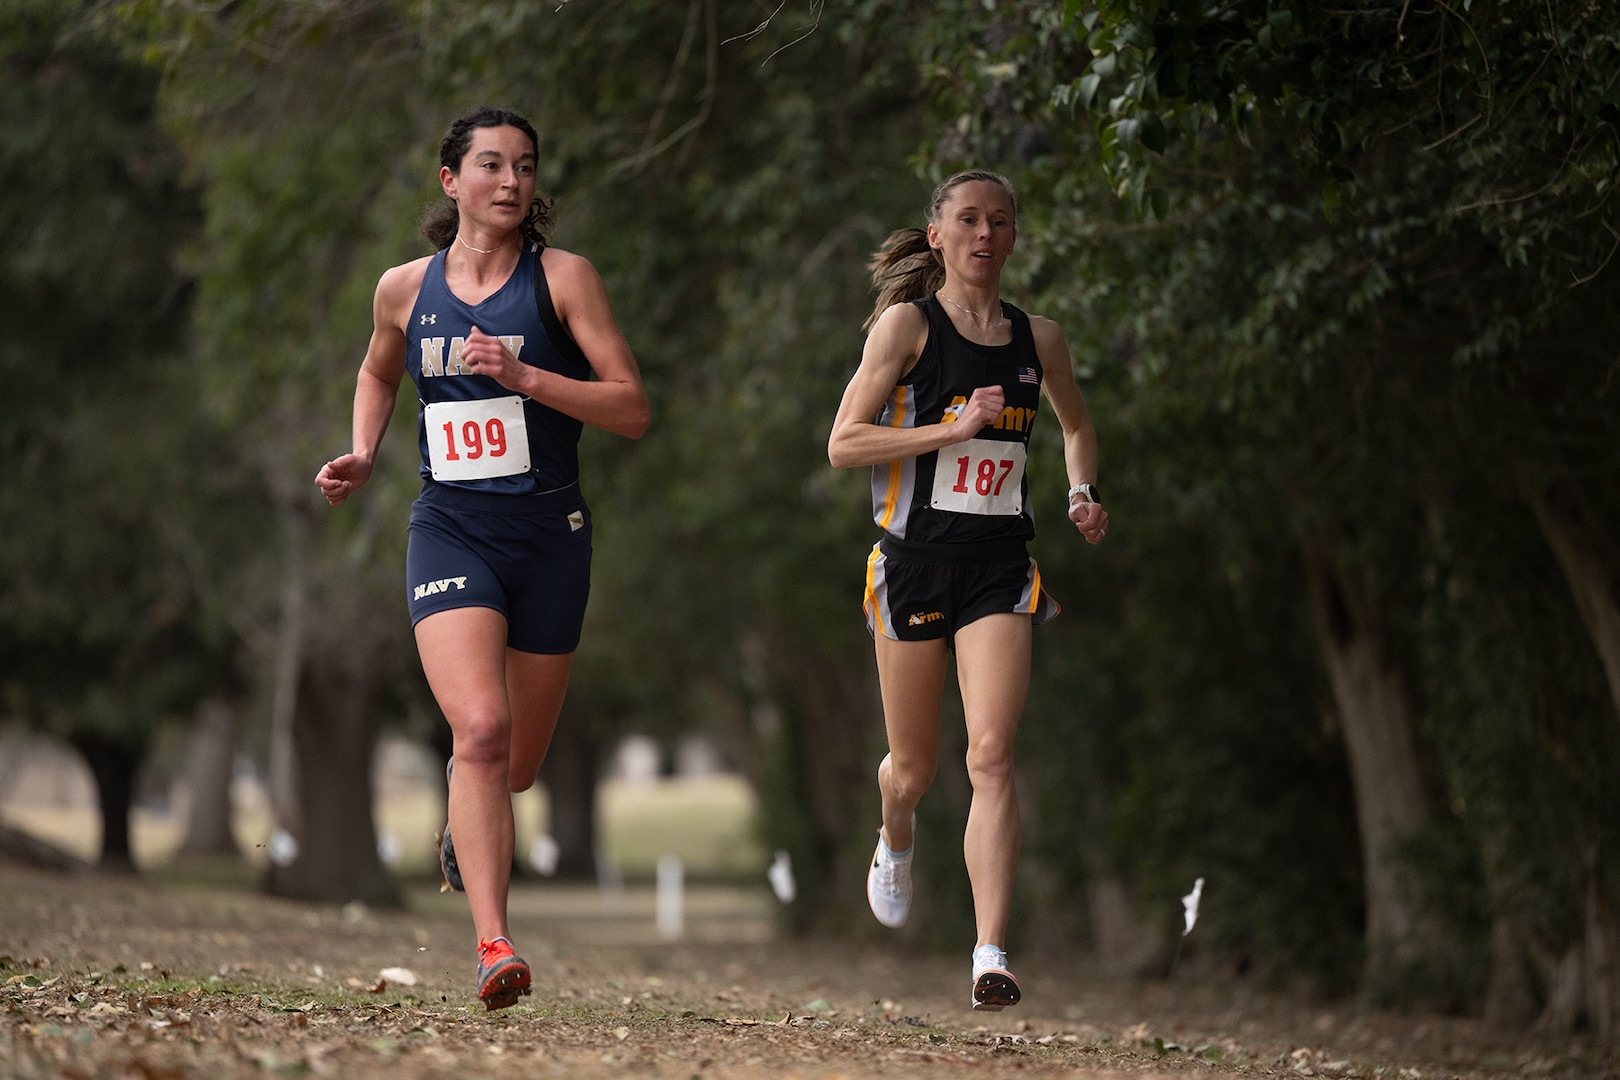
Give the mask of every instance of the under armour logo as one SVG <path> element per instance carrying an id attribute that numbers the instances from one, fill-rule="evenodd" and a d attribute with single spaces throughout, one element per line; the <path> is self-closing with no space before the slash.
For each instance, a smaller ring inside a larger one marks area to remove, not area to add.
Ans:
<path id="1" fill-rule="evenodd" d="M 437 314 L 423 314 L 420 318 L 421 325 L 425 325 L 436 324 Z"/>

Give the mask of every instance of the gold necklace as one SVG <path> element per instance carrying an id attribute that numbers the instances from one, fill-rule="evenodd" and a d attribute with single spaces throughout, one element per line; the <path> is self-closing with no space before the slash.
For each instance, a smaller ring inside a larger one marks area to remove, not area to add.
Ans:
<path id="1" fill-rule="evenodd" d="M 490 254 L 503 249 L 511 245 L 512 241 L 507 242 L 494 248 L 486 249 L 479 248 L 469 244 L 457 232 L 456 240 L 469 250 L 481 254 Z"/>
<path id="2" fill-rule="evenodd" d="M 1004 321 L 1005 315 L 994 323 L 989 322 L 987 317 L 982 316 L 958 303 L 941 292 L 935 291 L 938 297 L 967 314 L 976 321 L 984 325 L 987 329 Z"/>

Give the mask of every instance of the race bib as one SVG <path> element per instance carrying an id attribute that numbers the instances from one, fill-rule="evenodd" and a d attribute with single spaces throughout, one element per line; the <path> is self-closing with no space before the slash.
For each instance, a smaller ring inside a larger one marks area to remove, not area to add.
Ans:
<path id="1" fill-rule="evenodd" d="M 431 474 L 437 481 L 457 481 L 494 478 L 525 473 L 531 468 L 522 396 L 512 396 L 490 399 L 433 403 L 425 405 L 424 418 Z"/>
<path id="2" fill-rule="evenodd" d="M 944 447 L 938 451 L 931 502 L 933 508 L 961 513 L 1003 516 L 1018 515 L 1022 510 L 1022 486 L 1027 450 L 1024 443 L 975 439 Z"/>

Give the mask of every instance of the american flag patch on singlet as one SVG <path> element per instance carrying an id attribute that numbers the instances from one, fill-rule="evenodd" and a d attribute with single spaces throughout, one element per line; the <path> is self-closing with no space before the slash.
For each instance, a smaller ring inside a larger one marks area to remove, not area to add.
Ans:
<path id="1" fill-rule="evenodd" d="M 1018 377 L 1020 382 L 1026 384 L 1038 385 L 1040 380 L 1038 374 L 1034 368 L 1026 367 L 1019 368 Z"/>

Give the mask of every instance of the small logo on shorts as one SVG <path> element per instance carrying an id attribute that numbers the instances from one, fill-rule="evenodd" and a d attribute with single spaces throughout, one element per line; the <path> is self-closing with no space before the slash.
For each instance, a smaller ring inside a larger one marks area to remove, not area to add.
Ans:
<path id="1" fill-rule="evenodd" d="M 942 612 L 936 611 L 924 613 L 915 613 L 909 616 L 908 621 L 908 626 L 920 626 L 930 622 L 943 620 L 944 616 Z"/>
<path id="2" fill-rule="evenodd" d="M 421 600 L 429 596 L 447 592 L 453 585 L 457 590 L 465 589 L 466 576 L 435 580 L 415 586 L 412 600 Z"/>
<path id="3" fill-rule="evenodd" d="M 577 510 L 569 513 L 567 516 L 571 531 L 577 531 L 582 528 L 584 524 L 583 515 L 581 511 Z"/>

